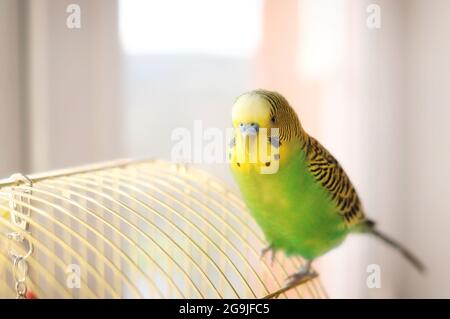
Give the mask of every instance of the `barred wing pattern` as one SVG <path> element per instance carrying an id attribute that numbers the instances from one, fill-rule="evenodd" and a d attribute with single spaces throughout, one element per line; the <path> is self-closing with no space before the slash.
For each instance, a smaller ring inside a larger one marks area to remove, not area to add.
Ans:
<path id="1" fill-rule="evenodd" d="M 313 137 L 309 137 L 307 144 L 307 156 L 308 168 L 315 178 L 330 194 L 331 198 L 336 204 L 340 213 L 345 220 L 346 225 L 350 227 L 365 221 L 364 213 L 357 193 L 347 175 L 336 159 L 332 156 L 328 150 L 324 147 Z"/>

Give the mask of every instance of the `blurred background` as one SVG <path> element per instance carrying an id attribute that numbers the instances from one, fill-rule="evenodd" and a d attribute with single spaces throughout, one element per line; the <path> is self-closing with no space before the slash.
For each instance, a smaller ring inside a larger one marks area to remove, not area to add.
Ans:
<path id="1" fill-rule="evenodd" d="M 173 142 L 171 136 L 174 129 L 184 127 L 193 130 L 195 120 L 201 120 L 204 127 L 230 127 L 230 109 L 235 97 L 247 90 L 262 88 L 280 91 L 297 111 L 306 130 L 321 141 L 344 166 L 359 192 L 369 216 L 379 222 L 380 228 L 402 241 L 427 263 L 428 271 L 424 276 L 419 275 L 396 253 L 376 240 L 365 236 L 351 236 L 344 245 L 321 258 L 317 265 L 330 297 L 352 298 L 405 297 L 450 297 L 450 277 L 447 272 L 450 255 L 450 165 L 450 88 L 450 2 L 446 0 L 282 0 L 211 1 L 205 0 L 135 0 L 0 0 L 0 176 L 6 177 L 15 172 L 29 173 L 125 157 L 152 157 L 170 159 Z M 226 163 L 205 164 L 198 165 L 234 185 Z M 366 283 L 369 264 L 379 264 L 381 271 L 381 288 L 369 288 Z M 80 26 L 71 28 L 67 20 L 73 12 L 69 4 L 76 4 L 80 10 Z"/>

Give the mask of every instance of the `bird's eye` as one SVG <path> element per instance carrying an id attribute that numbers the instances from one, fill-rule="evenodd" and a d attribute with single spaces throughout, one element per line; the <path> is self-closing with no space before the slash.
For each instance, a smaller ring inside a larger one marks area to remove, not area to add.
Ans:
<path id="1" fill-rule="evenodd" d="M 240 126 L 243 126 L 243 123 L 240 123 Z"/>
<path id="2" fill-rule="evenodd" d="M 274 115 L 271 119 L 271 122 L 274 123 L 276 122 L 276 119 Z"/>

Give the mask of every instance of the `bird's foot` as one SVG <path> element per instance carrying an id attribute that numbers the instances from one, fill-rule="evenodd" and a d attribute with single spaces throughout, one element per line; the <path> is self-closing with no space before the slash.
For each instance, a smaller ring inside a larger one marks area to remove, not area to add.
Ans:
<path id="1" fill-rule="evenodd" d="M 279 295 L 288 291 L 317 277 L 318 273 L 311 269 L 311 261 L 307 261 L 305 265 L 302 266 L 298 272 L 291 275 L 287 277 L 286 282 L 284 286 L 278 290 L 264 297 L 266 299 L 278 298 Z"/>
<path id="2" fill-rule="evenodd" d="M 270 252 L 271 254 L 270 258 L 271 262 L 271 266 L 273 266 L 276 256 L 276 250 L 272 247 L 274 246 L 270 245 L 262 249 L 260 255 L 260 259 L 263 259 L 266 254 Z"/>
<path id="3" fill-rule="evenodd" d="M 287 278 L 285 286 L 287 289 L 291 289 L 308 281 L 318 276 L 317 272 L 313 271 L 310 267 L 306 268 L 301 267 L 303 268 L 298 272 L 293 274 L 288 277 Z"/>

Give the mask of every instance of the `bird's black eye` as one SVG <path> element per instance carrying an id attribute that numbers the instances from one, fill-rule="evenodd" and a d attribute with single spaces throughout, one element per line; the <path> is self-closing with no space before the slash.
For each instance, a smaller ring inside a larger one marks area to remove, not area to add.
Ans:
<path id="1" fill-rule="evenodd" d="M 272 116 L 271 121 L 273 123 L 275 123 L 276 119 L 275 116 Z"/>
<path id="2" fill-rule="evenodd" d="M 240 123 L 240 126 L 243 126 L 243 123 Z"/>

